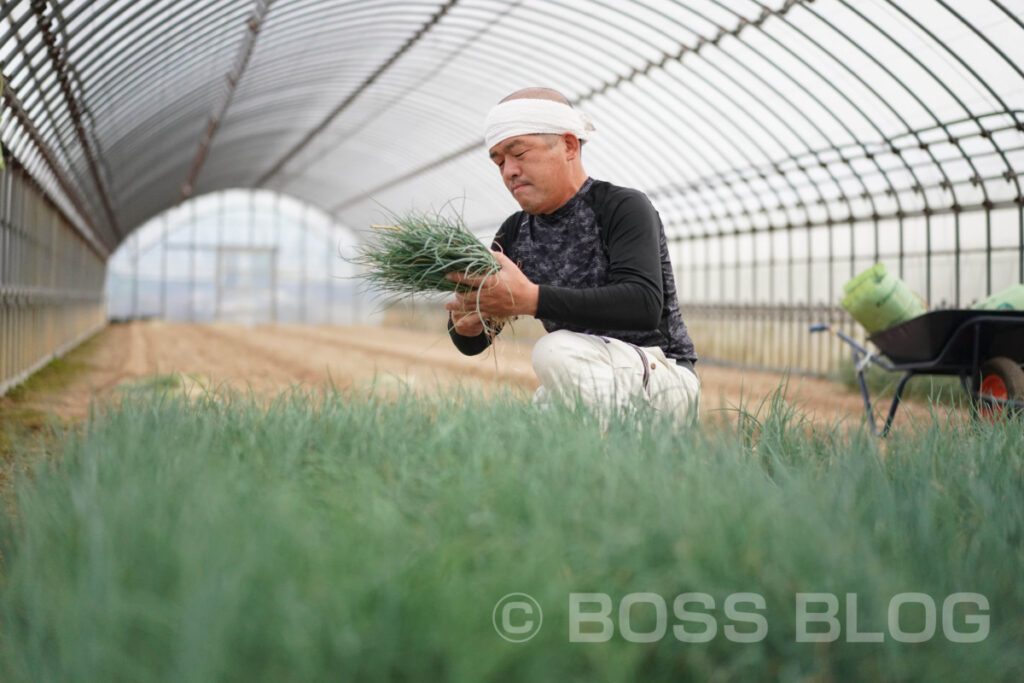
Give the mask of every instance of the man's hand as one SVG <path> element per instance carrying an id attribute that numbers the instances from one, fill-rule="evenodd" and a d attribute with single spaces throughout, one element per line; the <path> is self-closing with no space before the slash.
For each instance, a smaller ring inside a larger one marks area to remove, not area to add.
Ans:
<path id="1" fill-rule="evenodd" d="M 468 313 L 452 311 L 452 318 L 455 332 L 460 335 L 464 336 L 473 337 L 477 336 L 484 331 L 484 325 L 480 315 L 474 312 Z"/>
<path id="2" fill-rule="evenodd" d="M 494 255 L 501 267 L 500 271 L 489 276 L 470 276 L 456 272 L 447 274 L 446 279 L 473 287 L 472 291 L 456 294 L 455 300 L 447 303 L 445 307 L 451 311 L 457 332 L 466 336 L 474 336 L 483 330 L 482 318 L 510 318 L 517 315 L 536 315 L 539 287 L 530 281 L 514 263 L 503 253 L 495 251 Z"/>

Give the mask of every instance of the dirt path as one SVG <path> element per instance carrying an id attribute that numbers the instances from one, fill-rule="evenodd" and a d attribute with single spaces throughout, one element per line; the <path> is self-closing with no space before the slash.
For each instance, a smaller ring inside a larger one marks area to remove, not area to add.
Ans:
<path id="1" fill-rule="evenodd" d="M 341 388 L 406 386 L 425 391 L 461 386 L 486 391 L 510 386 L 527 397 L 538 384 L 530 366 L 530 343 L 525 341 L 501 341 L 494 352 L 478 357 L 464 357 L 455 350 L 443 333 L 435 334 L 385 327 L 337 327 L 198 325 L 149 321 L 109 326 L 102 333 L 84 362 L 88 370 L 77 374 L 61 393 L 35 398 L 38 408 L 71 420 L 87 415 L 91 399 L 114 396 L 120 387 L 148 376 L 181 373 L 200 386 L 228 386 L 261 394 L 278 392 L 296 384 L 306 388 L 326 387 L 330 382 Z M 742 371 L 704 363 L 697 366 L 703 384 L 702 413 L 728 414 L 740 406 L 753 411 L 783 386 L 785 400 L 800 407 L 819 421 L 860 420 L 863 409 L 860 396 L 831 381 L 797 377 L 786 379 L 774 373 Z"/>

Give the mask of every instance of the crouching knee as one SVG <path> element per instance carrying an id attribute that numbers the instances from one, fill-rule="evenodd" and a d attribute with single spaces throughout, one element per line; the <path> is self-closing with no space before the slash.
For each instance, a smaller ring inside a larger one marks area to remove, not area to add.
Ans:
<path id="1" fill-rule="evenodd" d="M 535 343 L 532 353 L 532 365 L 535 373 L 542 384 L 550 386 L 557 385 L 563 382 L 586 353 L 584 335 L 564 330 L 559 330 L 547 334 Z"/>

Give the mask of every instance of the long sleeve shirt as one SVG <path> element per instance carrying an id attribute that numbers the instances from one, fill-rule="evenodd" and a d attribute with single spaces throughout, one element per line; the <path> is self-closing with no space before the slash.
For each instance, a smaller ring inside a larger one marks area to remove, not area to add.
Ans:
<path id="1" fill-rule="evenodd" d="M 551 214 L 533 215 L 520 210 L 504 222 L 492 242 L 492 248 L 503 251 L 540 289 L 536 316 L 548 332 L 561 329 L 616 338 L 640 346 L 660 346 L 669 358 L 696 361 L 697 356 L 680 313 L 673 272 L 661 219 L 647 197 L 641 192 L 589 178 L 568 202 Z M 485 332 L 472 338 L 455 333 L 449 318 L 449 331 L 457 349 L 470 356 L 486 350 L 492 340 Z"/>

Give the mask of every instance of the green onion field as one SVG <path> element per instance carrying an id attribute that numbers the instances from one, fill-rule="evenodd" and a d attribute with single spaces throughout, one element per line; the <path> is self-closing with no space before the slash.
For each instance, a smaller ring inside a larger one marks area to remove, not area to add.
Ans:
<path id="1" fill-rule="evenodd" d="M 1024 434 L 1020 420 L 991 425 L 951 420 L 937 407 L 932 422 L 896 431 L 884 443 L 859 430 L 813 426 L 780 399 L 749 407 L 738 418 L 679 431 L 649 412 L 614 419 L 606 428 L 583 409 L 540 412 L 513 396 L 485 399 L 466 393 L 441 397 L 287 393 L 269 402 L 217 393 L 191 400 L 153 390 L 98 409 L 83 428 L 67 431 L 10 487 L 0 534 L 0 681 L 1011 681 L 1024 672 Z M 506 612 L 495 607 L 512 592 L 527 594 L 543 612 L 514 601 Z M 888 618 L 896 595 L 897 622 Z M 857 607 L 851 627 L 849 594 Z"/>

